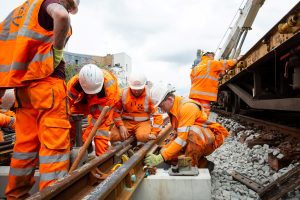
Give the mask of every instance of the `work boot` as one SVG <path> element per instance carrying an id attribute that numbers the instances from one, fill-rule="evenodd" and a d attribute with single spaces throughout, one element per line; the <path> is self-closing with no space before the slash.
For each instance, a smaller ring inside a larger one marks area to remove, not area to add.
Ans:
<path id="1" fill-rule="evenodd" d="M 204 157 L 202 157 L 198 162 L 198 168 L 207 168 L 207 166 L 208 160 Z"/>
<path id="2" fill-rule="evenodd" d="M 212 161 L 208 161 L 207 166 L 208 169 L 211 174 L 214 169 L 214 165 L 215 165 Z"/>
<path id="3" fill-rule="evenodd" d="M 214 168 L 214 164 L 213 162 L 206 159 L 206 157 L 202 157 L 198 162 L 198 168 L 208 168 L 208 169 L 210 173 L 212 172 Z"/>

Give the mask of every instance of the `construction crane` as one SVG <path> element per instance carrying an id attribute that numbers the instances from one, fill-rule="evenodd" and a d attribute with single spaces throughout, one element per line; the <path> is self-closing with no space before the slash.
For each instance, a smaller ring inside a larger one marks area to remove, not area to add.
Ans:
<path id="1" fill-rule="evenodd" d="M 215 59 L 217 60 L 220 59 L 237 58 L 240 54 L 243 43 L 249 30 L 251 30 L 251 27 L 258 12 L 261 7 L 264 3 L 265 0 L 247 0 L 247 1 L 243 8 L 239 9 L 239 16 L 233 18 L 238 20 L 234 21 L 233 19 L 233 26 L 229 27 L 228 31 L 230 31 L 227 37 L 222 37 L 227 40 L 222 39 L 216 53 Z M 227 31 L 224 36 L 226 36 Z"/>

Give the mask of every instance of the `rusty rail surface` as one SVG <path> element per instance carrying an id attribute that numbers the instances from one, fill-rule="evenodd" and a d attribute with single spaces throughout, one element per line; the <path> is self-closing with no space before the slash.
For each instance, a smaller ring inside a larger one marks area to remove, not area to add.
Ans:
<path id="1" fill-rule="evenodd" d="M 132 181 L 135 182 L 140 183 L 144 177 L 143 166 L 143 159 L 147 152 L 149 152 L 156 143 L 157 142 L 153 140 L 148 142 L 137 152 L 126 162 L 112 174 L 104 181 L 100 184 L 89 194 L 82 199 L 86 199 L 90 200 L 97 199 L 129 199 L 133 194 L 138 185 L 139 184 L 132 185 L 132 183 L 127 183 L 130 182 L 131 177 L 127 175 L 132 175 L 132 173 L 137 177 L 138 181 Z M 159 134 L 158 139 L 159 141 L 171 128 L 171 126 L 168 126 Z M 116 188 L 122 188 L 122 186 L 132 190 L 124 190 L 118 194 Z M 125 180 L 125 184 L 121 182 L 127 177 L 129 180 Z M 135 169 L 135 172 L 130 172 L 133 169 Z"/>
<path id="2" fill-rule="evenodd" d="M 51 186 L 49 186 L 41 191 L 34 194 L 28 198 L 32 200 L 45 199 L 90 199 L 94 197 L 98 199 L 115 199 L 119 198 L 126 199 L 130 198 L 137 187 L 144 177 L 143 164 L 143 159 L 146 154 L 156 143 L 160 143 L 171 129 L 170 124 L 159 133 L 158 139 L 147 142 L 124 163 L 114 171 L 111 171 L 112 167 L 116 164 L 116 155 L 122 155 L 129 146 L 134 143 L 134 139 L 130 138 L 118 145 L 111 148 L 105 153 L 100 156 L 95 158 L 71 173 Z M 96 169 L 98 169 L 105 174 L 108 175 L 105 179 L 101 179 L 95 180 L 91 172 Z"/>

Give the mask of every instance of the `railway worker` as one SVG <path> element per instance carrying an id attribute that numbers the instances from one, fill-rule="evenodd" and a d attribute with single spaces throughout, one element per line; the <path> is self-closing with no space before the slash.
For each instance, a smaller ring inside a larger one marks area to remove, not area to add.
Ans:
<path id="1" fill-rule="evenodd" d="M 150 93 L 152 101 L 155 105 L 159 107 L 169 115 L 173 129 L 176 131 L 176 137 L 170 142 L 163 147 L 159 155 L 152 154 L 148 154 L 145 159 L 145 163 L 151 166 L 155 166 L 165 161 L 176 161 L 179 155 L 184 155 L 188 157 L 191 157 L 193 166 L 203 167 L 207 167 L 207 161 L 205 157 L 211 154 L 214 150 L 222 145 L 225 139 L 229 134 L 227 130 L 224 127 L 217 123 L 208 121 L 206 113 L 204 112 L 201 104 L 191 99 L 190 99 L 174 95 L 175 89 L 169 84 L 161 83 L 156 85 L 152 88 Z"/>
<path id="2" fill-rule="evenodd" d="M 236 59 L 228 60 L 224 60 L 218 61 L 214 60 L 214 52 L 207 52 L 203 54 L 203 55 L 199 64 L 193 68 L 190 74 L 191 83 L 191 87 L 189 97 L 190 98 L 200 103 L 208 116 L 210 112 L 210 102 L 216 102 L 217 98 L 218 88 L 218 80 L 220 75 L 225 73 L 225 71 L 233 68 L 237 62 Z"/>
<path id="3" fill-rule="evenodd" d="M 71 114 L 83 114 L 88 117 L 89 125 L 84 131 L 83 136 L 83 140 L 84 142 L 87 138 L 98 118 L 102 110 L 105 106 L 109 106 L 111 108 L 98 128 L 97 132 L 94 138 L 95 145 L 96 151 L 96 155 L 98 156 L 106 152 L 109 146 L 110 135 L 109 133 L 110 127 L 113 122 L 112 118 L 113 116 L 113 108 L 119 100 L 119 92 L 117 78 L 113 74 L 106 70 L 100 68 L 93 64 L 88 64 L 83 66 L 78 75 L 71 78 L 67 85 L 69 104 Z"/>
<path id="4" fill-rule="evenodd" d="M 11 160 L 9 176 L 6 191 L 6 195 L 8 199 L 22 199 L 30 195 L 28 193 L 34 183 L 34 173 L 36 165 L 39 163 L 40 180 L 39 188 L 42 189 L 68 174 L 69 162 L 69 154 L 70 150 L 69 139 L 69 130 L 70 126 L 66 109 L 66 88 L 64 80 L 65 76 L 65 64 L 63 60 L 63 49 L 71 33 L 70 20 L 69 13 L 74 14 L 78 11 L 79 0 L 26 0 L 23 4 L 13 10 L 4 21 L 0 23 L 0 88 L 16 88 L 16 139 Z"/>
<path id="5" fill-rule="evenodd" d="M 157 110 L 154 106 L 150 99 L 150 90 L 146 84 L 147 80 L 144 74 L 135 72 L 135 73 L 130 74 L 128 83 L 129 87 L 124 89 L 121 93 L 121 97 L 115 108 L 114 119 L 115 125 L 111 131 L 111 141 L 119 141 L 127 139 L 130 136 L 134 134 L 138 141 L 143 142 L 147 142 L 148 140 L 155 139 L 160 130 L 163 123 L 162 115 L 158 114 Z M 153 118 L 153 126 L 150 120 L 151 115 Z"/>
<path id="6" fill-rule="evenodd" d="M 14 90 L 12 89 L 5 89 L 3 93 L 3 97 L 1 93 L 0 96 L 0 142 L 3 142 L 4 140 L 4 134 L 2 128 L 7 128 L 12 130 L 13 132 L 15 129 L 15 114 L 14 112 L 10 110 L 13 105 L 15 101 Z"/>

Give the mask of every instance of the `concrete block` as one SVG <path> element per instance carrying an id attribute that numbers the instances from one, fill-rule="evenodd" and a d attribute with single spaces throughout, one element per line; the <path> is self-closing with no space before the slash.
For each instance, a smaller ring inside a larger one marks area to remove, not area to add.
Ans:
<path id="1" fill-rule="evenodd" d="M 156 175 L 152 175 L 145 178 L 134 194 L 132 200 L 139 200 L 141 199 L 146 200 L 181 200 L 185 199 L 196 200 L 207 200 L 211 199 L 211 177 L 209 173 L 208 169 L 199 169 L 199 176 L 169 176 L 168 171 L 158 167 Z"/>

